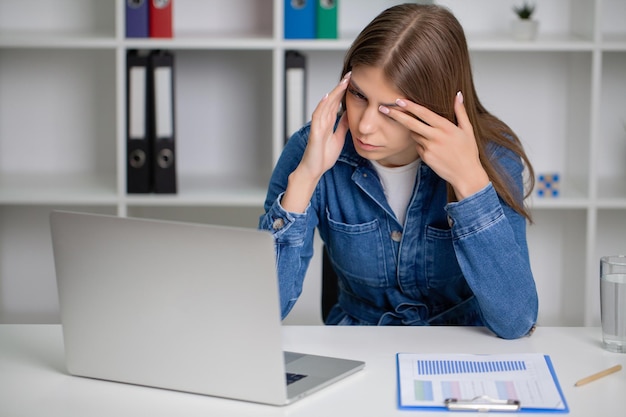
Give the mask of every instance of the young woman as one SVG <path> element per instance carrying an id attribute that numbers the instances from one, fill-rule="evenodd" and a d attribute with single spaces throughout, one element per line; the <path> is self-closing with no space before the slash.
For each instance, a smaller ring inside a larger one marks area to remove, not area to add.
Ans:
<path id="1" fill-rule="evenodd" d="M 531 218 L 524 204 L 524 166 L 532 182 L 533 170 L 515 133 L 481 105 L 474 88 L 468 50 L 462 27 L 448 10 L 439 6 L 408 4 L 389 7 L 364 28 L 346 54 L 340 83 L 318 103 L 311 121 L 290 138 L 273 172 L 259 226 L 275 236 L 282 315 L 286 316 L 301 293 L 304 276 L 313 252 L 314 228 L 318 229 L 339 280 L 339 299 L 326 320 L 327 324 L 368 325 L 484 325 L 503 338 L 517 338 L 530 333 L 537 318 L 538 300 L 527 249 L 525 222 Z"/>

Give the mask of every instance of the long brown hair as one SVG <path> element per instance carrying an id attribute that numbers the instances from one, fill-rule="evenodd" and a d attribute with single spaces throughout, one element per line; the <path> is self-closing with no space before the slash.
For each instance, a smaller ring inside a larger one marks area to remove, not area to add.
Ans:
<path id="1" fill-rule="evenodd" d="M 346 54 L 341 76 L 356 66 L 373 66 L 381 68 L 387 79 L 407 98 L 428 108 L 455 123 L 454 98 L 458 90 L 463 93 L 466 111 L 473 127 L 481 162 L 500 198 L 517 212 L 531 221 L 530 212 L 517 197 L 515 185 L 498 164 L 487 155 L 487 144 L 491 142 L 509 149 L 521 158 L 527 170 L 527 191 L 522 190 L 523 199 L 529 195 L 534 185 L 534 171 L 518 137 L 509 126 L 487 111 L 480 102 L 475 91 L 467 42 L 461 25 L 450 11 L 441 6 L 412 4 L 401 4 L 385 10 L 363 29 Z M 448 183 L 448 197 L 451 202 L 456 199 L 452 188 Z"/>

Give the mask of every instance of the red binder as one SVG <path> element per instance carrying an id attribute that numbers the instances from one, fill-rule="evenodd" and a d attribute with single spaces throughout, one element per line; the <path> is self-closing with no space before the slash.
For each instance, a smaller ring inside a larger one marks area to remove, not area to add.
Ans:
<path id="1" fill-rule="evenodd" d="M 172 17 L 173 0 L 150 0 L 149 9 L 149 31 L 150 37 L 163 38 L 173 38 Z"/>

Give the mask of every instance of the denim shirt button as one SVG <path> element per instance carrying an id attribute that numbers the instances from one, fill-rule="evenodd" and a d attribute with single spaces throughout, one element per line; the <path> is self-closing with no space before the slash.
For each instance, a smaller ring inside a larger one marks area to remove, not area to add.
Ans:
<path id="1" fill-rule="evenodd" d="M 402 232 L 400 231 L 392 231 L 391 234 L 391 239 L 396 242 L 400 242 L 402 238 Z"/>
<path id="2" fill-rule="evenodd" d="M 449 227 L 452 228 L 454 224 L 454 220 L 449 216 L 447 216 L 447 219 Z"/>
<path id="3" fill-rule="evenodd" d="M 285 222 L 284 221 L 282 218 L 279 218 L 275 219 L 272 225 L 272 228 L 275 230 L 279 230 L 284 227 Z"/>

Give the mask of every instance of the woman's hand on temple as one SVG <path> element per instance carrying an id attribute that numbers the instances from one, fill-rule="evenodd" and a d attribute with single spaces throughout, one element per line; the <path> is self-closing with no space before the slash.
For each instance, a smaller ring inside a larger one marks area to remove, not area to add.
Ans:
<path id="1" fill-rule="evenodd" d="M 308 144 L 301 163 L 302 167 L 314 178 L 318 178 L 335 164 L 343 147 L 348 128 L 347 117 L 345 111 L 341 118 L 336 130 L 337 131 L 333 131 L 336 121 L 337 115 L 341 101 L 344 96 L 350 77 L 351 73 L 347 73 L 336 87 L 331 92 L 324 96 L 317 106 L 312 115 L 311 128 Z"/>
<path id="2" fill-rule="evenodd" d="M 351 73 L 347 73 L 336 87 L 321 100 L 313 113 L 308 143 L 301 161 L 297 168 L 290 174 L 287 187 L 281 201 L 282 206 L 286 211 L 302 213 L 308 205 L 319 180 L 323 174 L 335 164 L 343 147 L 348 129 L 347 115 L 344 111 L 335 131 L 334 129 L 340 104 L 348 85 Z"/>
<path id="3" fill-rule="evenodd" d="M 474 132 L 463 103 L 463 97 L 460 91 L 455 98 L 454 108 L 458 126 L 441 116 L 425 107 L 405 99 L 398 99 L 396 103 L 398 107 L 381 106 L 380 111 L 403 125 L 411 131 L 411 136 L 415 140 L 418 153 L 421 159 L 442 178 L 452 185 L 458 200 L 465 198 L 482 189 L 489 183 L 489 179 L 480 161 Z"/>

